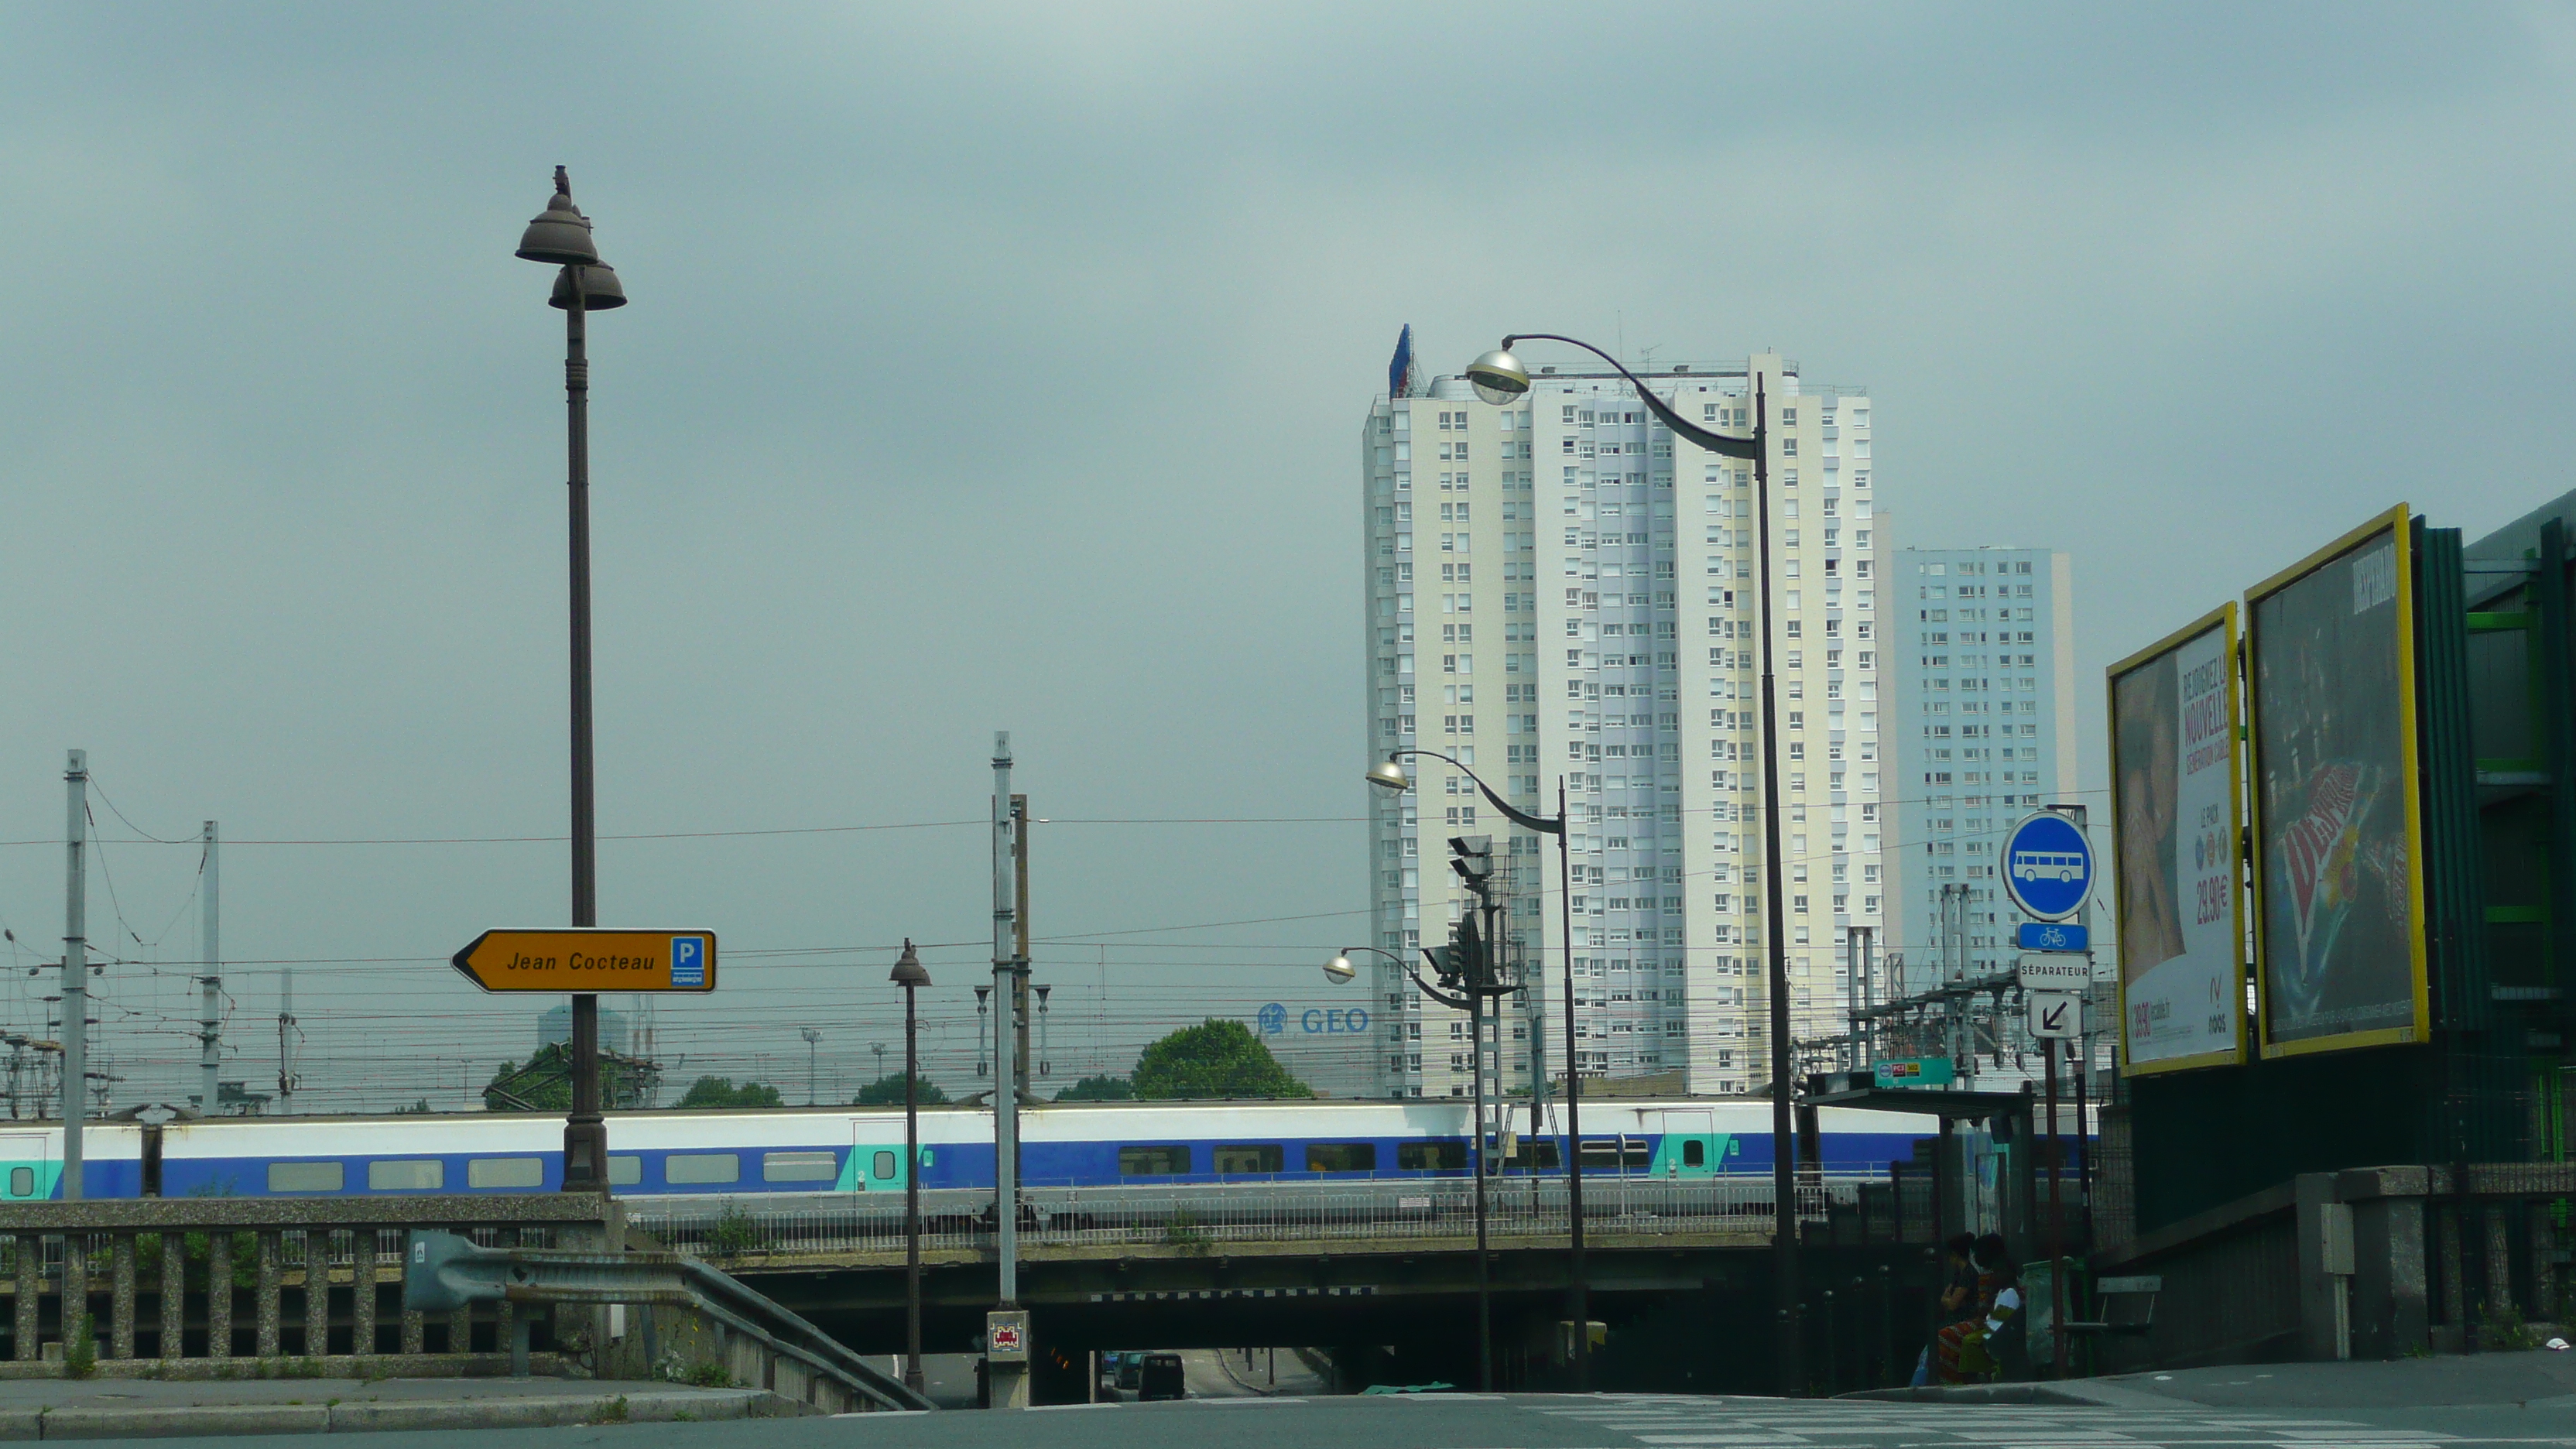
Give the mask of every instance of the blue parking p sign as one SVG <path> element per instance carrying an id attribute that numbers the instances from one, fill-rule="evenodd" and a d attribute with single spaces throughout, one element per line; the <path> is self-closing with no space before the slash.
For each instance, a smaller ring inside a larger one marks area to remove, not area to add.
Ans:
<path id="1" fill-rule="evenodd" d="M 2084 906 L 2094 882 L 2094 855 L 2087 836 L 2065 815 L 2042 811 L 2020 820 L 2005 837 L 1999 862 L 2006 892 L 2021 910 L 2040 921 L 2060 921 L 2076 915 Z"/>
<path id="2" fill-rule="evenodd" d="M 707 942 L 704 936 L 676 936 L 671 939 L 671 981 L 674 989 L 703 989 L 706 984 Z"/>

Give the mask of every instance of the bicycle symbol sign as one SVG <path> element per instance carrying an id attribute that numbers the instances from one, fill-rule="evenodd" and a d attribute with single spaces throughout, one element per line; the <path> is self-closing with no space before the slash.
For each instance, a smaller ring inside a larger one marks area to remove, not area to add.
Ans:
<path id="1" fill-rule="evenodd" d="M 2088 839 L 2066 815 L 2041 811 L 2019 821 L 2008 834 L 2001 850 L 2003 883 L 2008 894 L 2025 913 L 2041 921 L 2062 921 L 2079 913 L 2089 896 L 2094 876 L 2094 855 Z"/>

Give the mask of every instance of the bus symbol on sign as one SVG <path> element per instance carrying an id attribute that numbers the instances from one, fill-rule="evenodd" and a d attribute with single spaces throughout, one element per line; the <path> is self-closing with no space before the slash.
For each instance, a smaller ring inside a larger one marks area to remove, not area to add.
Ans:
<path id="1" fill-rule="evenodd" d="M 2012 856 L 2011 866 L 2014 874 L 2025 882 L 2049 879 L 2064 882 L 2072 882 L 2084 876 L 2088 869 L 2085 857 L 2079 853 L 2034 851 L 2018 851 Z"/>
<path id="2" fill-rule="evenodd" d="M 2009 831 L 2003 844 L 2003 883 L 2009 896 L 2024 913 L 2043 922 L 2061 922 L 2079 913 L 2089 896 L 2094 874 L 2094 852 L 2084 832 L 2066 815 L 2044 811 L 2024 817 Z"/>

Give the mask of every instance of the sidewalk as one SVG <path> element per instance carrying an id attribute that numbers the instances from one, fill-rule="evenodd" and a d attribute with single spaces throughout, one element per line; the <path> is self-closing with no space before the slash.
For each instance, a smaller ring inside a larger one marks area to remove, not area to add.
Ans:
<path id="1" fill-rule="evenodd" d="M 2362 1362 L 2259 1364 L 2149 1372 L 2047 1382 L 1877 1390 L 1844 1397 L 1962 1403 L 2082 1404 L 2126 1408 L 2189 1406 L 2259 1409 L 2351 1409 L 2493 1406 L 2576 1409 L 2576 1353 L 2529 1351 Z"/>
<path id="2" fill-rule="evenodd" d="M 310 1379 L 242 1380 L 0 1379 L 0 1440 L 69 1439 L 447 1429 L 505 1429 L 598 1423 L 736 1419 L 795 1413 L 798 1407 L 762 1390 L 697 1388 L 658 1382 L 598 1382 L 556 1379 L 444 1378 L 400 1380 Z"/>

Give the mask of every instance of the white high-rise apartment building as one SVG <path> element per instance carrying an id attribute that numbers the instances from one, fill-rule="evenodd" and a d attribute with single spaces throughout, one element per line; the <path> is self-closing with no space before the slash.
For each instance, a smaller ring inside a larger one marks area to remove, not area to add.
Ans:
<path id="1" fill-rule="evenodd" d="M 1746 1092 L 1769 1081 L 1758 680 L 1760 638 L 1751 463 L 1707 455 L 1655 424 L 1624 378 L 1597 364 L 1540 369 L 1527 396 L 1508 408 L 1480 403 L 1461 379 L 1441 378 L 1374 402 L 1362 429 L 1369 755 L 1412 746 L 1457 756 L 1522 810 L 1554 817 L 1561 781 L 1569 815 L 1579 1047 L 1587 1075 L 1673 1075 L 1692 1093 Z M 1809 1041 L 1846 1030 L 1847 928 L 1879 926 L 1884 888 L 1880 712 L 1887 522 L 1871 478 L 1871 403 L 1862 391 L 1802 384 L 1795 364 L 1767 353 L 1730 365 L 1659 365 L 1648 379 L 1684 417 L 1749 435 L 1757 379 L 1768 396 L 1781 787 L 1793 1033 Z M 1504 1092 L 1526 1091 L 1532 1024 L 1544 1025 L 1548 1074 L 1563 1073 L 1563 946 L 1550 839 L 1513 828 L 1457 769 L 1415 758 L 1410 794 L 1371 793 L 1373 942 L 1410 960 L 1443 941 L 1467 898 L 1447 866 L 1449 836 L 1490 834 L 1515 886 L 1509 929 L 1546 964 L 1543 1000 L 1511 1003 L 1487 1044 Z M 1393 1096 L 1467 1095 L 1466 1022 L 1427 1002 L 1382 958 L 1372 958 L 1381 1090 Z"/>
<path id="2" fill-rule="evenodd" d="M 1946 549 L 1908 548 L 1896 553 L 1886 611 L 1896 642 L 1884 672 L 1894 685 L 1888 740 L 1897 762 L 1889 813 L 1902 818 L 1890 853 L 1892 947 L 1903 955 L 1904 971 L 1889 984 L 1900 994 L 2009 971 L 2017 955 L 2011 934 L 2017 916 L 2001 893 L 1994 854 L 2012 823 L 2041 806 L 2077 798 L 2071 563 L 2065 552 L 2003 546 Z"/>

